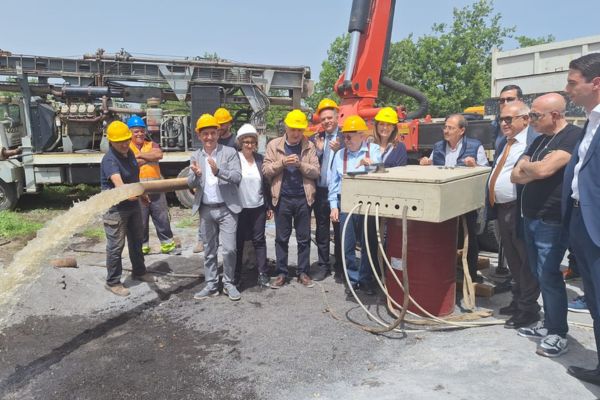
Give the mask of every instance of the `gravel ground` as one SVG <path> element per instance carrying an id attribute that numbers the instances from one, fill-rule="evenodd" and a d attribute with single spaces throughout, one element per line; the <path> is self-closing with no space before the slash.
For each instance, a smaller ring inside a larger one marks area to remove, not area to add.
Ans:
<path id="1" fill-rule="evenodd" d="M 152 254 L 146 258 L 149 269 L 161 274 L 156 285 L 126 281 L 132 292 L 128 298 L 115 297 L 103 288 L 105 243 L 77 237 L 71 247 L 58 255 L 77 257 L 78 269 L 56 269 L 45 266 L 42 277 L 20 292 L 19 302 L 10 315 L 8 324 L 0 328 L 0 398 L 5 399 L 340 399 L 396 399 L 403 397 L 425 399 L 468 399 L 543 398 L 596 399 L 600 394 L 599 388 L 579 382 L 565 373 L 566 366 L 573 364 L 592 366 L 596 357 L 592 329 L 571 325 L 569 353 L 555 360 L 535 355 L 536 343 L 500 326 L 441 332 L 393 333 L 377 336 L 358 329 L 355 322 L 372 325 L 355 302 L 346 298 L 343 287 L 329 278 L 310 289 L 294 281 L 279 290 L 260 290 L 255 285 L 256 270 L 246 270 L 241 302 L 231 302 L 225 295 L 197 302 L 191 296 L 202 287 L 202 256 L 192 253 L 196 228 L 175 228 L 175 233 L 184 251 L 178 256 Z M 478 298 L 478 306 L 496 310 L 509 302 L 509 294 L 503 293 L 488 299 Z M 372 312 L 390 322 L 382 296 L 364 298 Z M 272 223 L 268 227 L 268 256 L 273 257 L 274 229 Z M 572 320 L 590 324 L 589 314 L 569 314 Z M 569 285 L 570 296 L 580 290 L 581 281 Z M 174 220 L 187 216 L 187 211 L 174 210 Z M 316 250 L 313 245 L 311 260 L 316 261 Z M 194 277 L 168 276 L 166 272 Z M 295 264 L 296 253 L 290 255 L 290 262 Z M 291 253 L 296 250 L 292 239 Z"/>

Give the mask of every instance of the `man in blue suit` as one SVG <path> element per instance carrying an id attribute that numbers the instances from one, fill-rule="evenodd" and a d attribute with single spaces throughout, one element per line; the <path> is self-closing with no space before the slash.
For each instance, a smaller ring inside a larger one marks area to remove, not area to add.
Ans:
<path id="1" fill-rule="evenodd" d="M 584 107 L 588 118 L 583 130 L 583 136 L 576 145 L 571 159 L 565 171 L 562 198 L 563 220 L 570 234 L 570 243 L 575 254 L 582 278 L 587 302 L 594 322 L 594 331 L 597 349 L 600 349 L 600 212 L 598 205 L 600 198 L 600 118 L 600 53 L 591 53 L 570 62 L 567 83 L 565 90 L 574 104 Z M 568 373 L 581 380 L 600 385 L 600 363 L 591 369 L 574 366 L 568 367 Z"/>

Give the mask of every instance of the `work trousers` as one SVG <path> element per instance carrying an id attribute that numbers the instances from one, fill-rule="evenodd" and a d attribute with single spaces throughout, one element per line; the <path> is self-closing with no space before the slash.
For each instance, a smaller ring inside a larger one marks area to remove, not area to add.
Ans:
<path id="1" fill-rule="evenodd" d="M 297 196 L 293 197 L 281 197 L 275 210 L 276 237 L 275 241 L 277 274 L 288 276 L 288 249 L 289 241 L 293 227 L 296 231 L 296 235 L 298 258 L 298 265 L 297 272 L 299 276 L 302 273 L 309 274 L 310 268 L 310 209 L 305 196 Z"/>
<path id="2" fill-rule="evenodd" d="M 203 240 L 204 238 L 204 263 L 206 287 L 213 291 L 218 289 L 218 262 L 217 255 L 219 243 L 222 247 L 221 251 L 223 264 L 223 286 L 227 287 L 233 284 L 235 274 L 236 252 L 236 235 L 238 215 L 230 211 L 224 204 L 215 207 L 202 204 L 200 207 L 200 221 Z"/>
<path id="3" fill-rule="evenodd" d="M 237 249 L 235 279 L 236 284 L 240 281 L 243 267 L 243 256 L 244 244 L 246 240 L 252 240 L 256 257 L 256 263 L 259 273 L 264 274 L 268 274 L 266 243 L 265 237 L 266 209 L 265 205 L 254 208 L 244 208 L 238 216 L 238 223 L 236 239 L 236 245 Z"/>
<path id="4" fill-rule="evenodd" d="M 168 207 L 165 194 L 163 193 L 149 193 L 150 204 L 140 201 L 143 225 L 143 244 L 149 244 L 149 220 L 152 216 L 152 221 L 155 227 L 158 238 L 162 244 L 165 243 L 169 243 L 173 241 L 173 235 L 170 224 L 170 220 Z"/>
<path id="5" fill-rule="evenodd" d="M 589 235 L 579 207 L 574 207 L 572 210 L 569 231 L 569 242 L 574 252 L 577 262 L 578 269 L 582 279 L 585 297 L 593 322 L 594 332 L 597 352 L 597 356 L 599 361 L 598 365 L 600 366 L 600 248 L 592 240 Z"/>
<path id="6" fill-rule="evenodd" d="M 127 239 L 129 256 L 132 266 L 133 275 L 142 275 L 146 273 L 146 268 L 142 251 L 142 218 L 139 203 L 135 202 L 133 207 L 123 211 L 111 209 L 104 214 L 103 219 L 104 229 L 107 237 L 106 254 L 107 277 L 106 281 L 108 285 L 112 286 L 120 283 L 122 274 L 122 253 Z"/>
<path id="7" fill-rule="evenodd" d="M 328 188 L 317 187 L 315 202 L 313 207 L 316 225 L 315 233 L 315 237 L 318 253 L 318 264 L 321 269 L 331 270 L 330 259 L 330 214 L 331 212 L 328 197 Z M 341 256 L 340 233 L 339 222 L 333 222 L 334 238 L 334 254 L 335 258 L 334 269 L 336 273 L 341 274 L 343 271 L 341 263 Z"/>
<path id="8" fill-rule="evenodd" d="M 544 220 L 525 217 L 524 222 L 525 241 L 531 270 L 538 280 L 543 300 L 544 318 L 544 326 L 550 334 L 557 334 L 564 337 L 568 331 L 567 316 L 567 301 L 566 287 L 560 266 L 566 250 L 567 240 L 562 224 L 558 222 L 545 222 Z"/>
<path id="9" fill-rule="evenodd" d="M 538 282 L 530 267 L 527 253 L 526 244 L 519 234 L 516 229 L 516 219 L 519 211 L 517 203 L 515 202 L 508 205 L 497 204 L 497 221 L 505 258 L 514 280 L 512 287 L 513 302 L 515 302 L 520 311 L 532 313 L 539 312 L 540 307 L 537 301 L 540 294 L 540 290 Z"/>

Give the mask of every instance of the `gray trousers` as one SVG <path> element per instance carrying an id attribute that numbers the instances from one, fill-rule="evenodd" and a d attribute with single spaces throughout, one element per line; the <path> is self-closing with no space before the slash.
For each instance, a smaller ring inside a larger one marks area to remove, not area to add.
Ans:
<path id="1" fill-rule="evenodd" d="M 173 235 L 170 224 L 169 210 L 165 194 L 163 193 L 150 193 L 148 195 L 150 199 L 150 203 L 146 204 L 140 200 L 140 204 L 142 213 L 143 229 L 143 244 L 149 244 L 149 218 L 151 217 L 161 244 L 173 242 Z"/>
<path id="2" fill-rule="evenodd" d="M 112 208 L 103 215 L 103 223 L 107 239 L 106 252 L 107 284 L 112 286 L 120 283 L 122 272 L 122 253 L 127 239 L 128 250 L 134 276 L 146 274 L 146 268 L 142 251 L 142 222 L 141 211 L 137 201 L 132 208 L 122 211 Z"/>
<path id="3" fill-rule="evenodd" d="M 536 313 L 541 309 L 536 299 L 539 299 L 540 291 L 538 281 L 532 273 L 528 263 L 528 258 L 523 235 L 518 233 L 516 220 L 519 210 L 516 202 L 509 206 L 497 205 L 498 226 L 507 263 L 515 282 L 512 289 L 513 296 L 513 300 L 517 305 L 520 311 Z"/>
<path id="4" fill-rule="evenodd" d="M 231 212 L 226 206 L 216 207 L 209 207 L 202 204 L 199 211 L 200 213 L 201 234 L 204 241 L 204 258 L 205 278 L 206 286 L 212 290 L 218 290 L 218 264 L 217 255 L 219 244 L 222 246 L 223 270 L 223 286 L 227 287 L 233 284 L 235 274 L 236 260 L 236 236 L 238 215 Z"/>

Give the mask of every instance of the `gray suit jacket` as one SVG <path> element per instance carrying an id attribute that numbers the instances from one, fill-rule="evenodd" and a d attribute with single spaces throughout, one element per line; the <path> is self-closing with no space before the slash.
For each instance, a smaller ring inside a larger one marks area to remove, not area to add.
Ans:
<path id="1" fill-rule="evenodd" d="M 229 210 L 236 214 L 241 212 L 242 208 L 238 190 L 238 187 L 242 177 L 241 172 L 241 164 L 236 150 L 232 148 L 218 144 L 214 154 L 213 155 L 219 170 L 217 175 L 218 179 L 218 185 L 221 195 Z M 199 209 L 201 204 L 206 174 L 204 170 L 205 156 L 201 148 L 192 153 L 190 160 L 190 165 L 194 160 L 202 169 L 202 174 L 198 176 L 190 169 L 188 177 L 188 185 L 190 189 L 196 189 L 194 201 L 192 209 L 194 215 Z"/>

